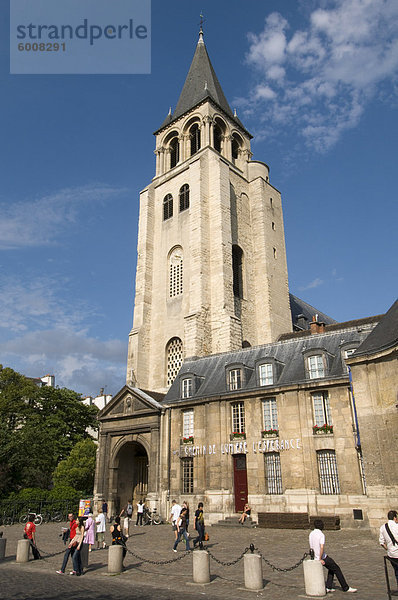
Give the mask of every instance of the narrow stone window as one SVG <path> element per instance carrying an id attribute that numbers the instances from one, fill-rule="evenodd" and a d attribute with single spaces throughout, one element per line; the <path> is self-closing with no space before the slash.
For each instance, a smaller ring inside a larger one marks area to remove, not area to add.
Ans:
<path id="1" fill-rule="evenodd" d="M 180 189 L 179 194 L 179 208 L 180 212 L 181 212 L 189 208 L 189 199 L 190 193 L 189 186 L 188 184 L 184 184 Z"/>
<path id="2" fill-rule="evenodd" d="M 176 166 L 179 161 L 179 141 L 177 137 L 175 137 L 171 140 L 170 145 L 170 168 L 172 168 Z"/>
<path id="3" fill-rule="evenodd" d="M 337 468 L 336 455 L 334 450 L 317 450 L 318 473 L 319 471 L 320 488 L 321 494 L 331 494 L 336 495 L 340 494 L 340 487 Z"/>
<path id="4" fill-rule="evenodd" d="M 275 260 L 277 257 L 277 250 L 274 246 L 273 249 L 273 256 Z"/>
<path id="5" fill-rule="evenodd" d="M 232 258 L 233 280 L 233 293 L 235 297 L 239 298 L 243 298 L 243 252 L 241 248 L 236 245 L 232 245 Z"/>
<path id="6" fill-rule="evenodd" d="M 276 231 L 275 230 L 276 226 L 275 228 L 275 222 L 272 222 L 272 230 Z"/>
<path id="7" fill-rule="evenodd" d="M 193 155 L 200 149 L 201 145 L 201 136 L 200 129 L 197 123 L 193 124 L 189 131 L 190 138 L 191 152 L 191 156 Z"/>
<path id="8" fill-rule="evenodd" d="M 267 494 L 274 494 L 278 495 L 283 493 L 282 482 L 281 469 L 280 454 L 277 452 L 269 452 L 264 454 L 265 462 L 265 472 L 266 480 Z"/>
<path id="9" fill-rule="evenodd" d="M 174 248 L 170 255 L 169 262 L 169 297 L 172 298 L 183 294 L 183 256 L 182 249 L 178 247 Z"/>
<path id="10" fill-rule="evenodd" d="M 163 220 L 167 220 L 173 216 L 173 198 L 171 194 L 168 194 L 164 197 L 163 202 Z"/>
<path id="11" fill-rule="evenodd" d="M 219 125 L 215 124 L 213 132 L 214 132 L 214 147 L 217 152 L 221 153 L 221 148 L 222 134 L 223 136 L 222 131 Z"/>
<path id="12" fill-rule="evenodd" d="M 183 360 L 183 346 L 182 341 L 179 337 L 175 337 L 170 340 L 167 346 L 167 386 L 171 386 L 179 371 L 181 367 Z"/>

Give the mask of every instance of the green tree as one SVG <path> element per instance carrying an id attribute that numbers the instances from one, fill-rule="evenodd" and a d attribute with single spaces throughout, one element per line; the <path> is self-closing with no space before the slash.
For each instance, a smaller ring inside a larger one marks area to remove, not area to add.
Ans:
<path id="1" fill-rule="evenodd" d="M 88 437 L 87 427 L 97 429 L 97 408 L 83 404 L 79 394 L 66 388 L 39 387 L 31 380 L 9 368 L 4 368 L 0 364 L 0 497 L 7 495 L 12 491 L 27 487 L 50 488 L 52 481 L 52 474 L 57 464 L 68 456 L 77 442 Z"/>
<path id="2" fill-rule="evenodd" d="M 74 446 L 68 458 L 60 462 L 54 471 L 53 478 L 55 489 L 62 486 L 70 486 L 80 491 L 84 494 L 91 494 L 93 490 L 96 456 L 96 444 L 90 439 L 85 439 L 80 441 Z"/>

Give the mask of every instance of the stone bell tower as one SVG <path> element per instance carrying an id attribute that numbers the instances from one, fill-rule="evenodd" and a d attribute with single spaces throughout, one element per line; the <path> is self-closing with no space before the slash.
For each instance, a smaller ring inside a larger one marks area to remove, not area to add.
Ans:
<path id="1" fill-rule="evenodd" d="M 152 181 L 140 194 L 140 206 L 134 318 L 129 340 L 127 382 L 143 389 L 155 391 L 166 391 L 174 379 L 184 359 L 191 356 L 202 356 L 274 341 L 279 335 L 292 330 L 289 297 L 283 219 L 280 192 L 269 183 L 269 167 L 263 162 L 253 161 L 250 146 L 251 135 L 232 111 L 225 97 L 208 55 L 201 30 L 193 60 L 175 110 L 169 113 L 156 133 L 156 174 Z"/>

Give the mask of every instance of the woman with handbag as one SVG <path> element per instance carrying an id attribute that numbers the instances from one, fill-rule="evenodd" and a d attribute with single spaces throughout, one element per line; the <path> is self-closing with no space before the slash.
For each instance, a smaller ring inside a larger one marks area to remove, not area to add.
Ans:
<path id="1" fill-rule="evenodd" d="M 78 517 L 78 523 L 74 537 L 71 541 L 69 545 L 71 547 L 75 547 L 75 549 L 72 560 L 73 560 L 73 571 L 69 574 L 79 576 L 83 574 L 83 571 L 81 557 L 81 546 L 83 542 L 85 531 L 85 521 L 83 517 Z"/>

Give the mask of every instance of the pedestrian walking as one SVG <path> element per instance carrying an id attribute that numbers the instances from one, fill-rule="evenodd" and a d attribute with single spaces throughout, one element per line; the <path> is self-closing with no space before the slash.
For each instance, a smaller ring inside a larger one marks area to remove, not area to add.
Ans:
<path id="1" fill-rule="evenodd" d="M 81 557 L 81 547 L 83 542 L 85 531 L 85 525 L 83 517 L 78 517 L 78 522 L 74 538 L 71 540 L 70 545 L 76 547 L 72 558 L 73 566 L 73 571 L 69 574 L 79 576 L 83 574 L 83 571 Z"/>
<path id="2" fill-rule="evenodd" d="M 379 541 L 380 545 L 387 550 L 387 556 L 391 559 L 390 561 L 393 566 L 398 588 L 398 513 L 394 510 L 390 510 L 388 513 L 388 522 L 380 527 Z"/>
<path id="3" fill-rule="evenodd" d="M 24 537 L 29 540 L 34 560 L 42 559 L 40 553 L 36 545 L 36 526 L 34 523 L 34 515 L 30 514 L 28 516 L 28 520 L 24 528 Z"/>
<path id="4" fill-rule="evenodd" d="M 203 550 L 203 542 L 205 531 L 204 517 L 203 508 L 203 504 L 204 503 L 200 502 L 196 511 L 195 510 L 194 523 L 194 528 L 198 534 L 193 543 L 195 549 L 198 543 L 199 544 L 199 548 Z"/>
<path id="5" fill-rule="evenodd" d="M 104 498 L 103 500 L 102 498 L 102 513 L 103 513 L 105 517 L 105 521 L 107 521 L 108 513 L 108 505 Z"/>
<path id="6" fill-rule="evenodd" d="M 176 522 L 177 530 L 177 537 L 174 544 L 173 549 L 174 552 L 177 552 L 177 546 L 180 541 L 184 537 L 186 544 L 186 551 L 190 551 L 189 538 L 186 528 L 186 516 L 187 508 L 183 507 L 178 518 Z"/>
<path id="7" fill-rule="evenodd" d="M 172 528 L 175 534 L 175 540 L 177 540 L 178 534 L 177 525 L 176 523 L 179 516 L 182 508 L 176 501 L 177 500 L 173 500 L 172 503 L 171 513 L 169 519 L 170 520 L 172 524 Z"/>
<path id="8" fill-rule="evenodd" d="M 92 546 L 94 545 L 95 541 L 95 522 L 93 518 L 93 514 L 89 513 L 88 517 L 85 524 L 85 534 L 83 542 L 84 543 L 89 545 L 89 552 L 93 551 L 92 550 Z"/>
<path id="9" fill-rule="evenodd" d="M 120 517 L 116 517 L 114 524 L 110 528 L 112 539 L 112 545 L 119 545 L 123 546 L 123 559 L 124 559 L 127 551 L 126 544 L 127 538 L 123 534 L 121 530 L 120 521 Z"/>
<path id="10" fill-rule="evenodd" d="M 96 533 L 97 549 L 106 548 L 105 538 L 106 524 L 106 519 L 101 507 L 96 518 Z"/>
<path id="11" fill-rule="evenodd" d="M 123 513 L 125 515 L 124 518 L 123 524 L 124 534 L 128 539 L 129 535 L 129 523 L 131 518 L 133 514 L 133 508 L 132 501 L 128 500 L 127 504 L 122 510 L 119 516 L 122 517 Z"/>
<path id="12" fill-rule="evenodd" d="M 186 501 L 184 501 L 183 504 L 183 508 L 187 509 L 186 510 L 186 530 L 189 536 L 188 530 L 189 526 L 190 511 L 189 510 L 189 503 Z"/>
<path id="13" fill-rule="evenodd" d="M 326 569 L 328 569 L 328 575 L 326 583 L 326 593 L 334 592 L 333 583 L 334 576 L 335 574 L 344 592 L 356 593 L 357 589 L 349 586 L 345 579 L 340 567 L 336 564 L 334 560 L 324 552 L 325 546 L 325 535 L 323 534 L 324 524 L 321 519 L 314 519 L 314 529 L 309 536 L 309 541 L 310 547 L 314 552 L 315 560 L 319 560 Z"/>
<path id="14" fill-rule="evenodd" d="M 64 556 L 63 562 L 60 570 L 56 571 L 56 573 L 61 574 L 65 574 L 65 571 L 70 555 L 73 559 L 73 555 L 75 550 L 75 546 L 72 546 L 70 542 L 65 551 Z M 68 539 L 71 541 L 75 536 L 76 530 L 78 523 L 74 517 L 74 513 L 69 513 L 68 516 L 69 523 L 68 534 Z"/>
<path id="15" fill-rule="evenodd" d="M 141 526 L 144 524 L 142 523 L 145 506 L 145 504 L 141 498 L 140 500 L 137 504 L 137 515 L 136 526 L 140 525 Z"/>

